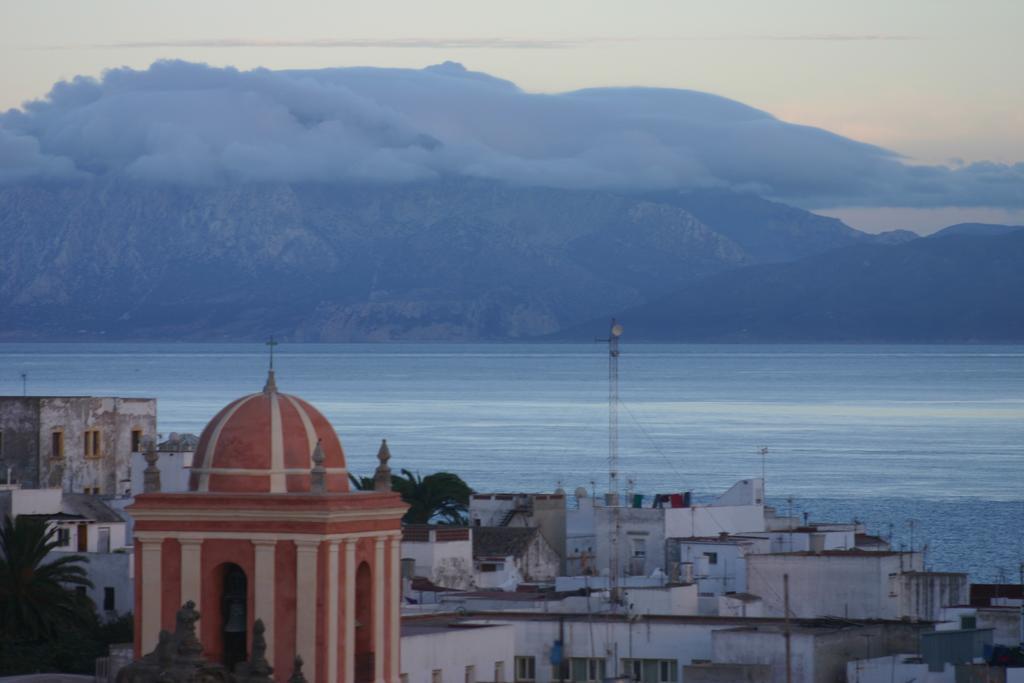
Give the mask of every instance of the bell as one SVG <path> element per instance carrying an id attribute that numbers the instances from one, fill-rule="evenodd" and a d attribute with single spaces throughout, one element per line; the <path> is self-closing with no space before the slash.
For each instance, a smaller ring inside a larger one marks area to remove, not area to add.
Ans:
<path id="1" fill-rule="evenodd" d="M 246 606 L 244 600 L 236 599 L 228 599 L 226 606 L 226 617 L 224 627 L 225 633 L 236 633 L 245 632 L 247 627 L 246 618 Z"/>

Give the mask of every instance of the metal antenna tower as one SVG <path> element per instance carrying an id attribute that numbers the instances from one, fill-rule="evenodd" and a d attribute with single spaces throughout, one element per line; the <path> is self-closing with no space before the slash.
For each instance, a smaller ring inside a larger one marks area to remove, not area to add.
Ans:
<path id="1" fill-rule="evenodd" d="M 611 321 L 608 339 L 597 340 L 608 343 L 609 363 L 608 367 L 609 393 L 608 467 L 609 475 L 606 505 L 611 508 L 611 522 L 609 531 L 610 543 L 609 579 L 610 585 L 610 595 L 613 605 L 619 601 L 618 583 L 619 575 L 620 495 L 618 477 L 618 407 L 619 400 L 618 379 L 619 339 L 623 332 L 623 327 L 613 317 Z"/>
<path id="2" fill-rule="evenodd" d="M 619 339 L 623 331 L 623 326 L 612 319 L 608 338 L 609 362 L 608 372 L 609 382 L 609 406 L 608 459 L 609 481 L 608 491 L 617 499 L 619 494 L 618 473 L 618 413 L 619 395 L 618 386 L 619 380 L 618 361 L 620 353 L 619 348 Z"/>

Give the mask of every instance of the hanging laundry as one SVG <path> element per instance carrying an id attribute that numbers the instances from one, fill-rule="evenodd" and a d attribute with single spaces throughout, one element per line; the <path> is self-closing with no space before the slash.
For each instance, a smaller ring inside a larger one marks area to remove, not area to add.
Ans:
<path id="1" fill-rule="evenodd" d="M 632 508 L 642 508 L 644 495 L 642 494 L 634 494 L 632 500 Z"/>
<path id="2" fill-rule="evenodd" d="M 671 508 L 680 508 L 684 507 L 683 500 L 683 495 L 678 493 L 670 494 Z"/>

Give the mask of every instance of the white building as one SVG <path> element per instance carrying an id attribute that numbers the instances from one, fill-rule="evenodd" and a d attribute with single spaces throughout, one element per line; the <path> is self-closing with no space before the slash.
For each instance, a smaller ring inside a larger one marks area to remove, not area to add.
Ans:
<path id="1" fill-rule="evenodd" d="M 546 542 L 559 556 L 559 573 L 565 572 L 564 559 L 566 555 L 567 515 L 565 494 L 560 490 L 554 493 L 479 493 L 471 495 L 469 509 L 469 525 L 476 527 L 537 527 Z"/>
<path id="2" fill-rule="evenodd" d="M 835 550 L 818 552 L 776 553 L 746 556 L 748 591 L 763 598 L 766 616 L 783 615 L 784 576 L 789 576 L 790 613 L 798 618 L 833 617 L 859 619 L 891 619 L 938 620 L 942 607 L 963 603 L 967 597 L 967 574 L 923 571 L 923 555 L 917 552 Z"/>
<path id="3" fill-rule="evenodd" d="M 0 397 L 0 472 L 29 488 L 60 488 L 66 491 L 107 495 L 124 495 L 129 487 L 130 454 L 142 451 L 142 444 L 156 436 L 156 399 L 81 396 L 73 397 L 9 397 Z"/>
<path id="4" fill-rule="evenodd" d="M 789 664 L 793 683 L 831 683 L 844 680 L 846 665 L 854 652 L 861 652 L 868 656 L 906 651 L 916 647 L 919 634 L 925 627 L 903 622 L 863 622 L 843 621 L 834 623 L 808 622 L 791 624 L 789 628 L 790 653 Z M 715 631 L 712 635 L 712 661 L 717 663 L 766 665 L 770 666 L 772 683 L 786 683 L 786 626 L 780 622 L 762 623 Z"/>
<path id="5" fill-rule="evenodd" d="M 429 525 L 408 525 L 403 528 L 401 548 L 401 559 L 412 566 L 406 572 L 407 578 L 418 577 L 426 578 L 437 587 L 459 590 L 468 590 L 476 587 L 473 555 L 472 527 L 452 527 Z"/>
<path id="6" fill-rule="evenodd" d="M 595 682 L 618 676 L 634 677 L 643 683 L 688 683 L 683 668 L 707 660 L 719 664 L 770 665 L 776 681 L 784 681 L 784 668 L 777 669 L 784 655 L 783 621 L 694 616 L 667 616 L 578 612 L 568 613 L 519 610 L 471 614 L 467 617 L 406 618 L 407 625 L 429 624 L 413 637 L 422 639 L 407 652 L 412 635 L 403 624 L 402 673 L 409 673 L 411 681 L 463 682 L 469 666 L 475 681 L 491 681 L 495 662 L 513 660 L 512 672 L 508 666 L 502 668 L 508 681 L 550 683 L 554 681 Z M 851 652 L 860 652 L 869 640 L 873 655 L 906 650 L 927 626 L 899 622 L 826 624 L 794 621 L 794 656 L 800 676 L 793 679 L 799 683 L 840 680 Z M 477 634 L 472 645 L 465 635 L 454 634 L 451 624 L 511 626 L 511 632 Z M 439 678 L 429 678 L 437 670 Z"/>
<path id="7" fill-rule="evenodd" d="M 551 547 L 538 527 L 481 527 L 473 527 L 472 541 L 475 570 L 475 584 L 479 589 L 498 588 L 513 591 L 520 582 L 544 582 L 553 583 L 558 575 L 562 557 Z"/>
<path id="8" fill-rule="evenodd" d="M 515 663 L 515 629 L 509 625 L 477 623 L 470 621 L 442 617 L 438 618 L 404 618 L 401 627 L 400 675 L 402 683 L 454 683 L 499 682 L 519 680 L 513 668 Z"/>
<path id="9" fill-rule="evenodd" d="M 133 611 L 133 554 L 126 535 L 127 522 L 98 496 L 65 492 L 60 489 L 23 489 L 5 486 L 0 492 L 0 516 L 29 517 L 44 521 L 56 530 L 56 539 L 59 544 L 54 553 L 78 553 L 87 557 L 86 572 L 94 587 L 85 590 L 101 614 L 123 614 Z"/>

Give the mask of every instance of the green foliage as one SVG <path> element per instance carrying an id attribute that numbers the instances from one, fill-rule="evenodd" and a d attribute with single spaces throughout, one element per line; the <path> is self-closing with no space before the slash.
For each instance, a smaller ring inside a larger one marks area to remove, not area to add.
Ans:
<path id="1" fill-rule="evenodd" d="M 468 510 L 469 496 L 474 492 L 458 475 L 448 472 L 439 472 L 422 477 L 402 468 L 401 476 L 391 475 L 391 489 L 401 495 L 403 501 L 411 506 L 403 518 L 404 523 L 411 524 L 432 523 L 458 525 L 465 524 Z M 349 474 L 350 482 L 355 490 L 366 491 L 374 491 L 374 479 L 370 477 L 359 477 Z"/>
<path id="2" fill-rule="evenodd" d="M 133 622 L 130 614 L 116 617 L 106 622 L 100 622 L 91 601 L 74 588 L 91 586 L 83 566 L 87 558 L 71 553 L 57 553 L 57 559 L 47 560 L 48 554 L 57 547 L 56 530 L 40 520 L 23 516 L 13 520 L 8 517 L 0 529 L 0 661 L 0 675 L 13 675 L 39 672 L 94 673 L 95 658 L 106 655 L 108 644 L 132 641 Z"/>
<path id="3" fill-rule="evenodd" d="M 348 476 L 353 489 L 360 491 L 374 491 L 374 477 L 357 477 L 350 473 Z"/>
<path id="4" fill-rule="evenodd" d="M 448 472 L 438 472 L 423 477 L 415 475 L 408 470 L 401 469 L 402 476 L 392 476 L 392 489 L 401 494 L 402 498 L 410 507 L 402 521 L 406 523 L 434 523 L 458 525 L 465 524 L 469 501 L 472 490 L 458 475 Z"/>
<path id="5" fill-rule="evenodd" d="M 91 602 L 72 588 L 79 586 L 92 587 L 83 565 L 88 560 L 81 555 L 60 553 L 58 558 L 47 560 L 48 554 L 58 547 L 55 527 L 49 527 L 44 521 L 24 516 L 13 520 L 8 516 L 0 530 L 0 633 L 7 637 L 35 640 L 51 638 L 71 626 L 85 626 L 95 619 Z"/>

